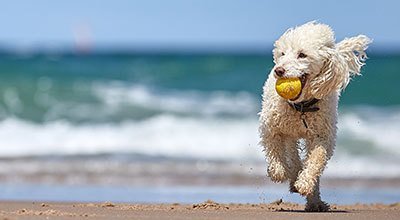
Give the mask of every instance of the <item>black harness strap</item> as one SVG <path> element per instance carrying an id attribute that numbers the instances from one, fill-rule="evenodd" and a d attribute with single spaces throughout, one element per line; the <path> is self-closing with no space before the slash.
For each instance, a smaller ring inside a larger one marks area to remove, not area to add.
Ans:
<path id="1" fill-rule="evenodd" d="M 317 102 L 318 104 L 319 99 L 313 98 L 313 99 L 295 103 L 288 102 L 289 106 L 293 108 L 295 110 L 301 112 L 301 118 L 303 123 L 306 128 L 308 128 L 308 126 L 305 120 L 305 116 L 304 118 L 306 112 L 315 112 L 321 109 L 318 108 L 320 107 L 314 106 Z"/>
<path id="2" fill-rule="evenodd" d="M 319 110 L 319 107 L 313 106 L 314 105 L 317 103 L 318 103 L 319 99 L 313 98 L 314 99 L 304 101 L 297 103 L 292 103 L 288 102 L 288 103 L 291 107 L 297 111 L 302 112 L 300 113 L 310 112 L 314 112 Z"/>

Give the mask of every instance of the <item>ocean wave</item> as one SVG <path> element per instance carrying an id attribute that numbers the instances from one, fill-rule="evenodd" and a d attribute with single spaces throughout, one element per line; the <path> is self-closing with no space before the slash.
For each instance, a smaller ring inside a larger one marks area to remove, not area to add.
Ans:
<path id="1" fill-rule="evenodd" d="M 357 147 L 356 151 L 360 154 L 365 154 L 372 153 L 376 154 L 395 155 L 400 156 L 399 140 L 400 130 L 400 109 L 396 108 L 387 108 L 389 109 L 382 108 L 362 106 L 364 107 L 356 107 L 345 110 L 339 117 L 339 121 L 338 125 L 339 129 L 339 140 L 342 144 L 346 144 L 347 150 L 353 150 L 349 147 Z"/>
<path id="2" fill-rule="evenodd" d="M 142 84 L 126 83 L 119 81 L 112 81 L 106 82 L 97 81 L 85 84 L 77 82 L 69 87 L 69 93 L 63 89 L 51 90 L 52 86 L 49 80 L 39 80 L 41 86 L 36 90 L 23 91 L 12 87 L 5 87 L 0 90 L 0 96 L 4 96 L 0 103 L 0 119 L 14 117 L 24 120 L 42 123 L 52 121 L 65 120 L 76 123 L 87 123 L 122 122 L 126 120 L 141 120 L 164 114 L 197 117 L 251 117 L 256 115 L 260 105 L 258 100 L 253 94 L 243 91 L 217 91 L 179 90 L 155 88 Z"/>
<path id="3" fill-rule="evenodd" d="M 2 183 L 9 182 L 29 183 L 30 182 L 41 183 L 86 185 L 90 184 L 121 185 L 170 185 L 191 184 L 223 185 L 238 184 L 266 184 L 266 170 L 267 164 L 263 160 L 252 161 L 245 158 L 230 161 L 210 160 L 191 158 L 176 158 L 156 157 L 132 154 L 102 154 L 100 155 L 74 155 L 13 158 L 9 159 L 0 159 L 0 176 Z M 400 164 L 380 160 L 334 156 L 324 173 L 323 178 L 339 178 L 360 180 L 364 178 L 390 178 L 397 179 L 400 174 Z M 386 180 L 379 183 L 385 185 Z"/>
<path id="4" fill-rule="evenodd" d="M 0 122 L 0 137 L 1 143 L 0 154 L 2 158 L 15 158 L 23 156 L 58 155 L 96 155 L 104 153 L 117 154 L 140 154 L 150 156 L 160 156 L 168 158 L 191 158 L 197 160 L 205 160 L 212 159 L 230 161 L 243 161 L 262 162 L 264 159 L 261 147 L 258 143 L 258 118 L 185 117 L 169 114 L 162 114 L 142 120 L 128 120 L 118 123 L 88 123 L 78 124 L 65 120 L 60 120 L 43 123 L 34 123 L 16 118 L 8 118 Z M 330 176 L 388 176 L 395 177 L 400 175 L 400 151 L 397 147 L 398 134 L 400 134 L 400 112 L 396 110 L 382 113 L 379 109 L 364 111 L 357 108 L 352 108 L 340 113 L 338 141 L 335 154 L 328 166 L 326 173 Z"/>
<path id="5" fill-rule="evenodd" d="M 231 115 L 250 116 L 256 114 L 260 105 L 258 99 L 248 92 L 242 91 L 235 92 L 221 91 L 210 91 L 208 92 L 192 90 L 185 91 L 181 90 L 153 90 L 146 86 L 141 84 L 125 84 L 114 82 L 115 83 L 101 84 L 96 84 L 93 88 L 94 94 L 108 107 L 112 109 L 120 108 L 122 106 L 139 106 L 145 109 L 151 109 L 163 112 L 185 114 L 196 114 L 208 116 L 223 115 Z"/>
<path id="6" fill-rule="evenodd" d="M 129 152 L 153 155 L 176 156 L 203 158 L 234 158 L 258 155 L 254 152 L 261 151 L 257 147 L 257 120 L 251 120 L 204 118 L 199 119 L 193 118 L 182 118 L 169 115 L 161 115 L 146 120 L 138 121 L 128 121 L 117 124 L 113 123 L 95 124 L 73 124 L 67 121 L 56 121 L 43 124 L 37 124 L 13 118 L 7 119 L 0 123 L 0 137 L 1 143 L 4 147 L 0 149 L 0 155 L 5 156 L 37 155 L 46 154 L 88 154 L 120 152 Z"/>
<path id="7" fill-rule="evenodd" d="M 239 158 L 245 155 L 259 155 L 258 121 L 255 115 L 251 117 L 191 117 L 164 113 L 141 120 L 125 120 L 121 122 L 97 123 L 76 123 L 66 120 L 58 120 L 41 123 L 35 123 L 17 118 L 10 117 L 0 122 L 0 137 L 1 143 L 4 147 L 0 149 L 0 155 L 7 155 L 55 153 L 79 153 L 126 152 L 180 156 L 202 157 Z M 340 114 L 338 127 L 339 127 L 337 151 L 342 154 L 364 157 L 371 156 L 400 157 L 400 148 L 398 148 L 398 134 L 400 134 L 400 111 L 380 113 L 378 109 L 372 112 L 358 112 L 354 109 Z"/>
<path id="8" fill-rule="evenodd" d="M 387 160 L 384 158 L 377 158 L 372 155 L 366 156 L 360 156 L 341 154 L 340 153 L 333 156 L 331 160 L 329 161 L 324 175 L 329 177 L 352 178 L 385 177 L 398 178 L 400 175 L 400 164 L 398 159 L 394 160 Z"/>

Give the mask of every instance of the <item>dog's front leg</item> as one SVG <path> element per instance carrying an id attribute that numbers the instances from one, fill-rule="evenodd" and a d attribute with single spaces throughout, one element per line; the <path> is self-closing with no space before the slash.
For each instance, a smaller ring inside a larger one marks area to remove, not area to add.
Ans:
<path id="1" fill-rule="evenodd" d="M 322 173 L 327 162 L 328 158 L 326 147 L 323 145 L 319 144 L 309 149 L 305 162 L 303 170 L 301 171 L 295 184 L 295 186 L 299 193 L 304 196 L 307 196 L 313 193 L 315 187 L 318 181 L 318 179 Z"/>
<path id="2" fill-rule="evenodd" d="M 304 163 L 304 169 L 301 171 L 297 180 L 295 183 L 295 187 L 300 194 L 307 197 L 307 204 L 306 211 L 327 211 L 330 207 L 325 203 L 321 201 L 319 189 L 319 179 L 328 161 L 332 154 L 334 140 L 329 138 L 325 139 L 319 139 L 307 142 L 307 149 L 308 151 L 306 159 Z"/>
<path id="3" fill-rule="evenodd" d="M 267 172 L 272 181 L 277 182 L 282 182 L 286 181 L 289 177 L 288 169 L 289 171 L 285 150 L 285 142 L 281 135 L 273 135 L 269 134 L 262 138 L 262 143 L 265 149 L 266 157 L 268 163 L 268 167 Z"/>

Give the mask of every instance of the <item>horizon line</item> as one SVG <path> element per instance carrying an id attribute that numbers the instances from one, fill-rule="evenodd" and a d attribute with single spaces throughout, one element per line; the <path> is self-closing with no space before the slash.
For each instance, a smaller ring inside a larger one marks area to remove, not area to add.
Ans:
<path id="1" fill-rule="evenodd" d="M 253 44 L 229 45 L 225 44 L 213 45 L 210 44 L 206 45 L 171 45 L 161 44 L 149 46 L 137 45 L 104 45 L 86 48 L 80 48 L 73 45 L 62 44 L 55 46 L 44 45 L 26 46 L 5 46 L 4 44 L 0 44 L 0 55 L 30 55 L 63 54 L 67 55 L 69 54 L 84 55 L 107 54 L 237 54 L 272 55 L 273 48 L 272 44 L 268 45 Z M 369 54 L 390 55 L 400 55 L 400 45 L 393 46 L 386 44 L 373 44 L 368 48 Z"/>

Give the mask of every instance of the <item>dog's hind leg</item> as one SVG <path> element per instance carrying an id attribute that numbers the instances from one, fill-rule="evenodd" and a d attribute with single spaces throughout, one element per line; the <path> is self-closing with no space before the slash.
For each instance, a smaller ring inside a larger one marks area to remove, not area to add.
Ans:
<path id="1" fill-rule="evenodd" d="M 272 181 L 277 182 L 282 182 L 286 181 L 289 177 L 289 168 L 286 155 L 285 148 L 285 140 L 281 135 L 277 134 L 275 135 L 269 134 L 262 137 L 261 143 L 265 149 L 266 158 L 268 163 L 268 167 L 267 172 Z"/>
<path id="2" fill-rule="evenodd" d="M 300 171 L 302 170 L 302 163 L 299 154 L 298 144 L 298 140 L 296 139 L 291 139 L 286 141 L 287 163 L 288 161 L 289 171 L 289 191 L 293 193 L 298 193 L 298 192 L 294 185 L 296 181 Z"/>

